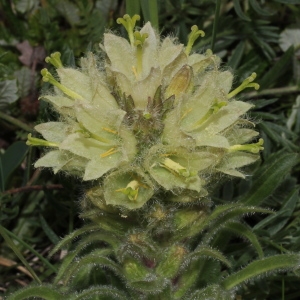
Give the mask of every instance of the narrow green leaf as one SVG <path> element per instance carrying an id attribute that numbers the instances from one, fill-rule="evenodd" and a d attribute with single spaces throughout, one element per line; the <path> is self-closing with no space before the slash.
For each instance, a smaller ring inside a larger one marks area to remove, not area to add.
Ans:
<path id="1" fill-rule="evenodd" d="M 202 229 L 204 229 L 209 226 L 209 229 L 206 234 L 205 234 L 202 242 L 203 244 L 207 244 L 223 227 L 226 223 L 232 221 L 234 218 L 243 216 L 243 215 L 251 213 L 258 213 L 256 212 L 265 213 L 273 213 L 269 210 L 258 207 L 241 205 L 236 204 L 236 207 L 230 209 L 218 218 L 210 223 L 206 222 Z M 209 217 L 208 220 L 209 222 Z"/>
<path id="2" fill-rule="evenodd" d="M 90 233 L 85 237 L 82 238 L 76 245 L 76 247 L 74 251 L 69 252 L 63 260 L 61 266 L 57 275 L 54 282 L 58 283 L 64 275 L 64 274 L 69 267 L 75 257 L 80 255 L 81 251 L 85 249 L 87 245 L 91 245 L 93 243 L 105 242 L 108 244 L 114 244 L 116 249 L 117 242 L 115 237 L 108 233 L 96 231 L 97 232 Z M 107 251 L 113 252 L 114 251 L 110 248 L 106 248 Z M 109 252 L 104 252 L 107 253 Z"/>
<path id="3" fill-rule="evenodd" d="M 57 291 L 57 287 L 56 287 L 49 285 L 44 285 L 42 286 L 29 286 L 14 293 L 10 295 L 5 299 L 8 300 L 20 300 L 36 298 L 47 300 L 52 300 L 65 299 L 65 296 L 61 293 Z"/>
<path id="4" fill-rule="evenodd" d="M 256 171 L 253 176 L 254 180 L 252 185 L 249 191 L 241 198 L 240 202 L 244 203 L 247 205 L 259 205 L 265 199 L 272 194 L 272 193 L 281 182 L 284 177 L 289 173 L 291 169 L 299 160 L 298 154 L 294 154 L 283 152 L 277 152 L 270 156 L 263 166 Z"/>
<path id="5" fill-rule="evenodd" d="M 150 0 L 152 1 L 146 0 L 140 0 L 142 10 L 145 22 L 150 21 L 152 25 L 152 26 L 158 30 L 159 29 L 158 14 L 158 5 L 157 0 Z"/>
<path id="6" fill-rule="evenodd" d="M 234 51 L 228 62 L 228 64 L 232 69 L 236 69 L 239 65 L 243 55 L 245 48 L 245 42 L 243 41 L 241 41 L 237 46 Z"/>
<path id="7" fill-rule="evenodd" d="M 95 224 L 90 224 L 88 225 L 87 225 L 74 231 L 62 239 L 52 250 L 49 255 L 49 257 L 50 257 L 59 250 L 65 247 L 75 238 L 90 231 L 99 230 L 99 226 Z"/>
<path id="8" fill-rule="evenodd" d="M 77 294 L 72 295 L 68 300 L 92 299 L 96 296 L 100 296 L 102 300 L 102 296 L 106 296 L 105 298 L 105 299 L 109 299 L 107 297 L 112 300 L 116 299 L 117 300 L 124 300 L 128 299 L 125 293 L 119 290 L 112 286 L 94 286 Z"/>
<path id="9" fill-rule="evenodd" d="M 59 238 L 55 233 L 50 227 L 42 215 L 39 215 L 39 219 L 40 219 L 41 226 L 47 236 L 51 242 L 55 245 L 61 240 Z"/>
<path id="10" fill-rule="evenodd" d="M 57 271 L 57 269 L 45 258 L 39 253 L 35 250 L 28 244 L 21 239 L 12 232 L 4 228 L 1 229 L 4 230 L 6 234 L 12 238 L 17 241 L 31 252 L 41 260 L 45 265 L 49 267 L 49 269 L 50 269 L 56 273 Z"/>
<path id="11" fill-rule="evenodd" d="M 258 83 L 260 84 L 260 89 L 264 89 L 271 86 L 279 77 L 283 75 L 286 70 L 290 65 L 294 54 L 294 48 L 292 45 L 281 57 L 274 65 L 264 76 Z"/>
<path id="12" fill-rule="evenodd" d="M 235 11 L 236 13 L 241 19 L 245 21 L 249 21 L 250 22 L 251 20 L 243 11 L 240 4 L 240 0 L 233 0 L 234 6 Z"/>
<path id="13" fill-rule="evenodd" d="M 212 37 L 211 44 L 211 49 L 214 53 L 215 48 L 214 50 L 215 41 L 217 32 L 219 18 L 220 12 L 221 0 L 217 0 L 216 3 L 215 13 L 213 27 Z"/>
<path id="14" fill-rule="evenodd" d="M 299 197 L 299 189 L 300 188 L 292 190 L 292 191 L 287 198 L 287 199 L 284 204 L 278 212 L 273 215 L 267 217 L 260 222 L 255 226 L 254 226 L 253 230 L 257 230 L 261 229 L 265 227 L 274 221 L 276 221 L 272 227 L 268 228 L 268 232 L 269 232 L 271 236 L 275 234 L 284 227 L 293 213 L 297 203 L 298 203 Z"/>
<path id="15" fill-rule="evenodd" d="M 69 266 L 73 261 L 77 254 L 77 251 L 71 251 L 63 258 L 62 263 L 60 267 L 54 280 L 54 284 L 56 284 L 60 281 L 61 281 L 65 273 Z"/>
<path id="16" fill-rule="evenodd" d="M 26 142 L 18 141 L 14 143 L 5 151 L 5 153 L 4 154 L 0 154 L 0 157 L 2 164 L 1 178 L 3 175 L 2 181 L 6 182 L 9 177 L 13 172 L 22 162 L 27 152 L 29 147 L 24 143 Z"/>
<path id="17" fill-rule="evenodd" d="M 227 300 L 232 299 L 234 298 L 233 293 L 235 292 L 231 291 L 227 291 L 219 285 L 215 284 L 212 284 L 200 290 L 197 290 L 191 294 L 188 298 L 188 299 L 199 300 Z"/>
<path id="18" fill-rule="evenodd" d="M 140 15 L 140 0 L 126 0 L 126 13 L 132 17 L 132 16 L 136 14 L 139 15 Z"/>
<path id="19" fill-rule="evenodd" d="M 0 233 L 7 244 L 13 251 L 20 260 L 24 265 L 30 273 L 34 279 L 37 283 L 41 284 L 41 282 L 39 278 L 29 264 L 22 254 L 18 248 L 11 239 L 7 233 L 5 228 L 0 225 Z"/>
<path id="20" fill-rule="evenodd" d="M 5 188 L 4 174 L 3 169 L 1 155 L 0 158 L 0 192 L 4 192 Z"/>
<path id="21" fill-rule="evenodd" d="M 206 246 L 201 245 L 194 250 L 194 251 L 187 256 L 187 260 L 197 260 L 205 258 L 208 259 L 212 259 L 220 261 L 230 268 L 231 264 L 223 254 L 219 251 Z"/>
<path id="22" fill-rule="evenodd" d="M 274 14 L 266 10 L 261 8 L 259 4 L 256 0 L 249 0 L 249 2 L 253 9 L 259 14 L 263 16 L 270 16 Z"/>
<path id="23" fill-rule="evenodd" d="M 273 1 L 285 4 L 300 4 L 300 0 L 275 0 Z"/>
<path id="24" fill-rule="evenodd" d="M 66 271 L 62 280 L 66 283 L 70 281 L 73 275 L 74 274 L 78 272 L 81 268 L 83 268 L 88 265 L 98 266 L 102 267 L 107 268 L 115 272 L 117 276 L 122 276 L 122 272 L 119 264 L 118 264 L 111 259 L 105 256 L 110 255 L 111 251 L 110 249 L 99 249 L 101 250 L 96 250 L 91 253 L 90 253 L 83 257 L 75 264 L 70 264 L 70 268 Z"/>
<path id="25" fill-rule="evenodd" d="M 229 276 L 223 280 L 222 285 L 226 290 L 230 290 L 238 286 L 242 283 L 251 279 L 253 279 L 269 272 L 273 272 L 287 270 L 295 269 L 299 268 L 300 258 L 300 254 L 282 254 L 280 255 L 276 255 L 258 260 L 251 263 L 241 270 Z"/>
<path id="26" fill-rule="evenodd" d="M 256 250 L 257 251 L 260 258 L 264 257 L 263 256 L 263 251 L 261 246 L 257 238 L 257 237 L 249 227 L 239 222 L 229 222 L 231 223 L 227 223 L 224 228 L 226 230 L 228 230 L 238 236 L 244 237 L 245 238 L 249 240 L 251 244 Z"/>

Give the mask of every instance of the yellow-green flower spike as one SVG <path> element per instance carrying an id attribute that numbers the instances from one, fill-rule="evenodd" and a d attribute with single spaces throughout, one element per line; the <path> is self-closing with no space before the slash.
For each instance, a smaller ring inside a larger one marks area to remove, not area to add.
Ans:
<path id="1" fill-rule="evenodd" d="M 80 100 L 84 100 L 84 98 L 78 94 L 66 87 L 57 81 L 55 79 L 49 71 L 45 68 L 41 70 L 42 78 L 44 82 L 48 82 L 53 85 L 60 89 L 61 91 L 71 98 Z"/>
<path id="2" fill-rule="evenodd" d="M 128 197 L 131 201 L 135 201 L 137 199 L 138 195 L 139 186 L 140 186 L 139 182 L 136 180 L 134 180 L 130 182 L 129 183 L 126 187 L 127 188 L 123 188 L 116 190 L 116 192 L 120 192 L 128 196 Z"/>
<path id="3" fill-rule="evenodd" d="M 245 151 L 253 153 L 255 153 L 255 154 L 264 149 L 262 146 L 264 142 L 262 138 L 261 137 L 257 143 L 250 144 L 236 145 L 232 146 L 227 150 L 230 152 L 241 151 Z"/>
<path id="4" fill-rule="evenodd" d="M 60 57 L 61 57 L 61 53 L 59 52 L 55 52 L 50 55 L 50 58 L 48 55 L 45 59 L 45 60 L 47 63 L 51 63 L 54 67 L 59 68 L 63 67 Z"/>
<path id="5" fill-rule="evenodd" d="M 26 142 L 27 145 L 30 146 L 35 146 L 52 147 L 59 147 L 59 144 L 52 142 L 47 141 L 42 139 L 37 138 L 33 138 L 31 133 L 29 133 L 28 136 L 28 140 Z"/>
<path id="6" fill-rule="evenodd" d="M 228 100 L 229 99 L 233 97 L 239 93 L 246 88 L 251 87 L 255 88 L 255 90 L 258 90 L 260 86 L 259 85 L 259 84 L 253 82 L 255 79 L 257 75 L 253 72 L 250 76 L 243 81 L 241 85 L 232 91 L 227 95 Z"/>
<path id="7" fill-rule="evenodd" d="M 135 27 L 136 21 L 138 21 L 140 20 L 140 16 L 139 15 L 135 15 L 131 18 L 128 14 L 126 14 L 122 17 L 124 18 L 118 18 L 116 22 L 123 25 L 128 33 L 128 35 L 130 42 L 133 47 L 134 43 L 134 36 L 133 31 Z"/>
<path id="8" fill-rule="evenodd" d="M 191 28 L 191 32 L 188 37 L 188 41 L 187 45 L 185 49 L 185 52 L 188 56 L 190 53 L 194 43 L 198 38 L 199 36 L 204 37 L 205 35 L 204 31 L 200 30 L 199 30 L 197 25 L 193 25 Z"/>

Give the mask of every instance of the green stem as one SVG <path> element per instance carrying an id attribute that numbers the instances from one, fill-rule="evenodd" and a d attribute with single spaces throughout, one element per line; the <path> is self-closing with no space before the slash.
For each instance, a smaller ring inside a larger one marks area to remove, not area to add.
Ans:
<path id="1" fill-rule="evenodd" d="M 33 130 L 31 127 L 19 120 L 0 111 L 0 118 L 18 127 L 19 127 L 24 130 L 30 132 Z"/>
<path id="2" fill-rule="evenodd" d="M 219 17 L 220 12 L 221 0 L 217 0 L 216 3 L 215 16 L 213 26 L 212 38 L 211 43 L 211 50 L 214 51 L 215 42 L 217 30 L 217 28 Z"/>
<path id="3" fill-rule="evenodd" d="M 254 91 L 249 93 L 245 93 L 243 96 L 244 99 L 250 99 L 254 97 L 258 97 L 268 95 L 280 95 L 293 93 L 298 92 L 300 92 L 300 87 L 296 86 L 292 86 L 288 87 L 285 87 L 269 89 L 266 89 L 259 92 Z"/>
<path id="4" fill-rule="evenodd" d="M 0 225 L 0 233 L 8 245 L 14 252 L 18 257 L 30 273 L 36 282 L 40 284 L 42 283 L 41 281 L 36 274 L 29 264 L 20 251 L 11 239 L 8 234 L 9 233 L 5 228 Z"/>

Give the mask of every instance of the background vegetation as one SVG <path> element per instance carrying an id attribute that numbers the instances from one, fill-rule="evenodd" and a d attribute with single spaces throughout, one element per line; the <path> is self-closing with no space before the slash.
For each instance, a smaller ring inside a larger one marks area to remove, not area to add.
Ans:
<path id="1" fill-rule="evenodd" d="M 39 71 L 45 66 L 44 57 L 55 51 L 62 52 L 62 60 L 65 65 L 76 66 L 78 62 L 77 58 L 91 50 L 97 53 L 104 30 L 120 30 L 115 21 L 126 12 L 130 14 L 139 13 L 143 18 L 140 24 L 149 20 L 163 35 L 172 34 L 185 44 L 191 26 L 195 24 L 206 32 L 206 36 L 198 41 L 193 50 L 203 52 L 209 47 L 222 58 L 223 68 L 232 70 L 235 75 L 235 86 L 239 84 L 254 71 L 258 74 L 257 81 L 261 87 L 257 93 L 247 89 L 240 97 L 257 105 L 248 118 L 256 122 L 265 144 L 261 162 L 251 167 L 253 175 L 244 180 L 239 179 L 217 184 L 210 188 L 213 195 L 212 200 L 218 204 L 244 198 L 252 198 L 252 204 L 261 204 L 277 212 L 269 216 L 259 214 L 246 217 L 246 221 L 257 235 L 266 255 L 294 252 L 298 252 L 300 247 L 299 157 L 295 153 L 299 152 L 300 121 L 300 0 L 235 0 L 231 1 L 191 0 L 138 1 L 96 0 L 0 0 L 0 149 L 0 234 L 0 296 L 31 283 L 31 274 L 23 267 L 33 268 L 41 281 L 50 281 L 59 264 L 59 257 L 54 257 L 50 262 L 44 258 L 52 247 L 64 236 L 83 223 L 78 217 L 79 208 L 75 201 L 83 197 L 83 184 L 62 174 L 54 175 L 50 171 L 33 169 L 32 164 L 40 155 L 38 150 L 25 146 L 27 134 L 33 130 L 34 125 L 43 121 L 55 120 L 56 116 L 44 102 L 37 100 L 41 89 L 48 88 L 46 84 L 42 84 Z M 288 272 L 255 281 L 239 289 L 240 299 L 298 299 L 300 295 L 298 273 Z M 235 238 L 222 250 L 237 267 L 246 264 L 252 260 L 255 251 L 243 239 Z"/>

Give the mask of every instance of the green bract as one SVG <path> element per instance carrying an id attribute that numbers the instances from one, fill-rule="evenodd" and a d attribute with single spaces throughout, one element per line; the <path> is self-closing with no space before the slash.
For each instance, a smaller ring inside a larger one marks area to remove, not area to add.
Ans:
<path id="1" fill-rule="evenodd" d="M 54 172 L 64 171 L 81 176 L 83 180 L 96 180 L 107 204 L 121 206 L 131 209 L 140 208 L 157 193 L 166 190 L 185 193 L 189 191 L 197 192 L 199 196 L 207 194 L 204 188 L 213 173 L 219 172 L 234 176 L 245 177 L 238 169 L 257 160 L 264 141 L 250 143 L 257 135 L 252 123 L 242 117 L 253 105 L 232 98 L 244 88 L 251 87 L 258 88 L 254 73 L 236 89 L 231 91 L 233 75 L 228 71 L 219 70 L 219 59 L 209 50 L 204 54 L 190 54 L 194 41 L 205 34 L 194 25 L 186 47 L 170 37 L 161 40 L 149 22 L 139 31 L 134 31 L 135 23 L 140 18 L 126 15 L 117 21 L 127 29 L 129 41 L 112 33 L 105 34 L 102 49 L 106 55 L 106 60 L 101 62 L 91 53 L 81 60 L 81 69 L 64 68 L 61 62 L 59 53 L 53 54 L 45 60 L 56 67 L 58 80 L 46 69 L 42 70 L 43 80 L 53 84 L 55 93 L 47 94 L 41 97 L 52 104 L 61 117 L 60 122 L 50 122 L 38 125 L 36 129 L 45 140 L 28 136 L 28 145 L 49 147 L 50 151 L 35 163 L 35 167 L 51 167 Z"/>

